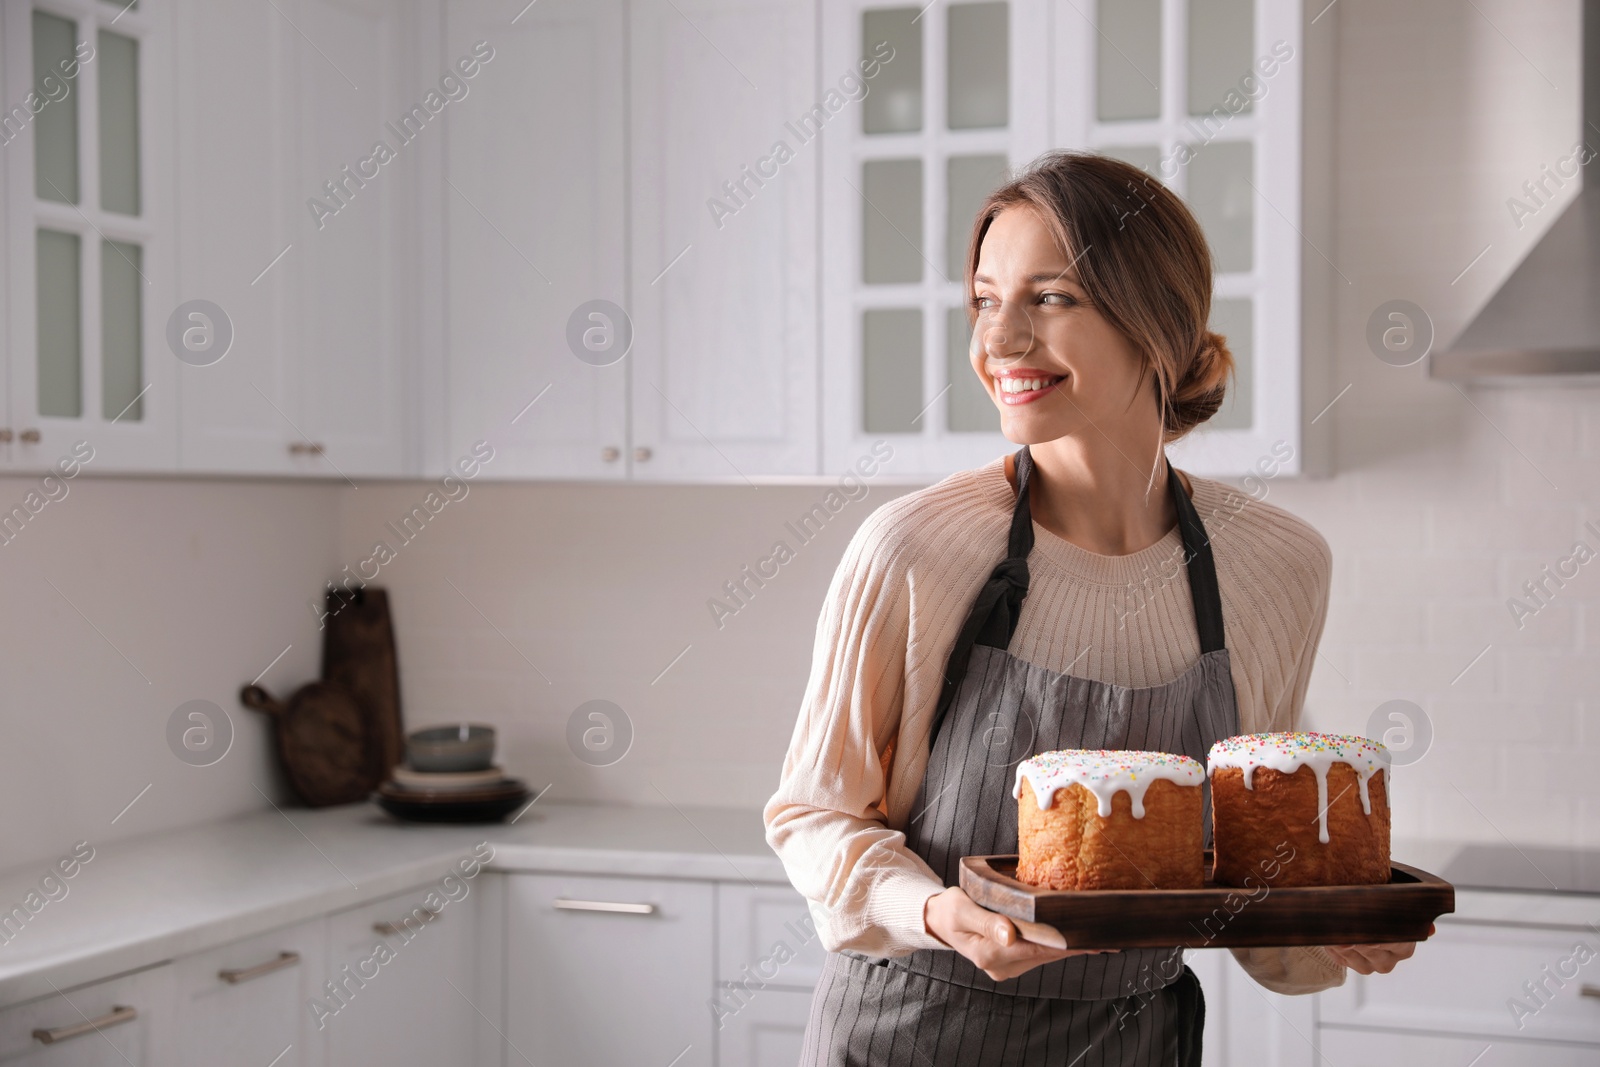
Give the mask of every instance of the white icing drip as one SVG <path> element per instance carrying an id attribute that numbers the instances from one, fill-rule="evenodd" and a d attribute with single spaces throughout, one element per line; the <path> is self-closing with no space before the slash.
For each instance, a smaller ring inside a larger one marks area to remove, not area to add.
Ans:
<path id="1" fill-rule="evenodd" d="M 1208 756 L 1207 776 L 1219 768 L 1241 768 L 1246 789 L 1253 789 L 1253 770 L 1260 765 L 1285 774 L 1293 774 L 1302 766 L 1310 766 L 1317 780 L 1319 841 L 1325 844 L 1330 842 L 1327 815 L 1329 806 L 1327 777 L 1332 764 L 1341 762 L 1351 766 L 1358 776 L 1359 791 L 1364 813 L 1371 815 L 1369 780 L 1378 772 L 1387 771 L 1391 759 L 1384 745 L 1366 738 L 1312 733 L 1265 733 L 1231 738 L 1213 745 Z"/>
<path id="2" fill-rule="evenodd" d="M 1166 779 L 1182 786 L 1198 786 L 1204 781 L 1205 771 L 1197 761 L 1182 755 L 1121 750 L 1060 750 L 1029 758 L 1018 765 L 1013 794 L 1020 799 L 1022 779 L 1027 777 L 1040 809 L 1050 808 L 1059 789 L 1076 783 L 1089 791 L 1097 798 L 1097 814 L 1104 819 L 1112 814 L 1112 797 L 1120 790 L 1130 795 L 1132 816 L 1143 819 L 1145 794 L 1153 780 Z"/>

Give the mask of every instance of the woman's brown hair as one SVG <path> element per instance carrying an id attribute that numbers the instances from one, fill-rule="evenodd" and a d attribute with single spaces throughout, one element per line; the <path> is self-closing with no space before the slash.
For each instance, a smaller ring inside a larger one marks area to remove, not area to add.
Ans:
<path id="1" fill-rule="evenodd" d="M 965 270 L 966 293 L 972 298 L 981 244 L 992 221 L 1006 207 L 1031 205 L 1050 229 L 1093 304 L 1145 356 L 1140 385 L 1148 372 L 1155 377 L 1164 444 L 1179 438 L 1214 415 L 1222 403 L 1234 362 L 1224 337 L 1208 329 L 1212 284 L 1212 259 L 1202 230 L 1182 200 L 1154 177 L 1124 161 L 1088 152 L 1052 151 L 1042 156 L 986 198 L 973 224 Z M 977 312 L 969 302 L 969 326 L 975 323 Z"/>

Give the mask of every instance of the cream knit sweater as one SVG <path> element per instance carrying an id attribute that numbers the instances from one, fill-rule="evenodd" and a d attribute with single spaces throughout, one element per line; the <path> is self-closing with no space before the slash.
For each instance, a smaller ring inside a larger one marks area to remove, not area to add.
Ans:
<path id="1" fill-rule="evenodd" d="M 945 887 L 927 864 L 905 846 L 904 833 L 925 769 L 931 720 L 949 653 L 973 598 L 1004 553 L 1015 496 L 1002 458 L 880 505 L 854 534 L 831 583 L 817 626 L 812 668 L 777 791 L 765 806 L 766 837 L 809 906 L 824 946 L 886 957 L 946 947 L 925 930 L 925 899 Z M 1180 534 L 1176 526 L 1155 544 L 1127 556 L 1102 556 L 1082 549 L 1035 523 L 1029 589 L 1009 652 L 1046 669 L 1131 687 L 1165 684 L 1194 664 L 1200 653 Z M 1331 574 L 1331 550 L 1314 528 L 1288 512 L 1213 480 L 1189 475 L 1193 502 L 1212 542 L 1242 733 L 1295 729 L 1325 621 Z M 1305 993 L 1343 983 L 1345 968 L 1321 948 L 1232 950 L 1257 982 L 1279 993 Z"/>

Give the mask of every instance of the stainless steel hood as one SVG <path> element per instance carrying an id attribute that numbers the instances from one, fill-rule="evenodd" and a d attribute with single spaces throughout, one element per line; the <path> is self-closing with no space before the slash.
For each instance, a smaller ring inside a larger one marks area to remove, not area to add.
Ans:
<path id="1" fill-rule="evenodd" d="M 1494 382 L 1536 382 L 1562 378 L 1600 385 L 1600 162 L 1593 155 L 1600 152 L 1600 0 L 1582 0 L 1582 142 L 1589 147 L 1582 157 L 1592 160 L 1577 173 L 1583 188 L 1449 349 L 1429 358 L 1429 376 L 1440 379 Z"/>

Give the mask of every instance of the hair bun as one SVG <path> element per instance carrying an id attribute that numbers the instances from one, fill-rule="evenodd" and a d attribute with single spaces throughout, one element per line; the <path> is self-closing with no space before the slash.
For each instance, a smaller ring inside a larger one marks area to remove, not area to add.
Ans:
<path id="1" fill-rule="evenodd" d="M 1206 329 L 1201 335 L 1199 344 L 1171 395 L 1166 419 L 1168 439 L 1172 440 L 1211 418 L 1219 410 L 1226 393 L 1227 378 L 1234 372 L 1234 360 L 1225 336 Z"/>

